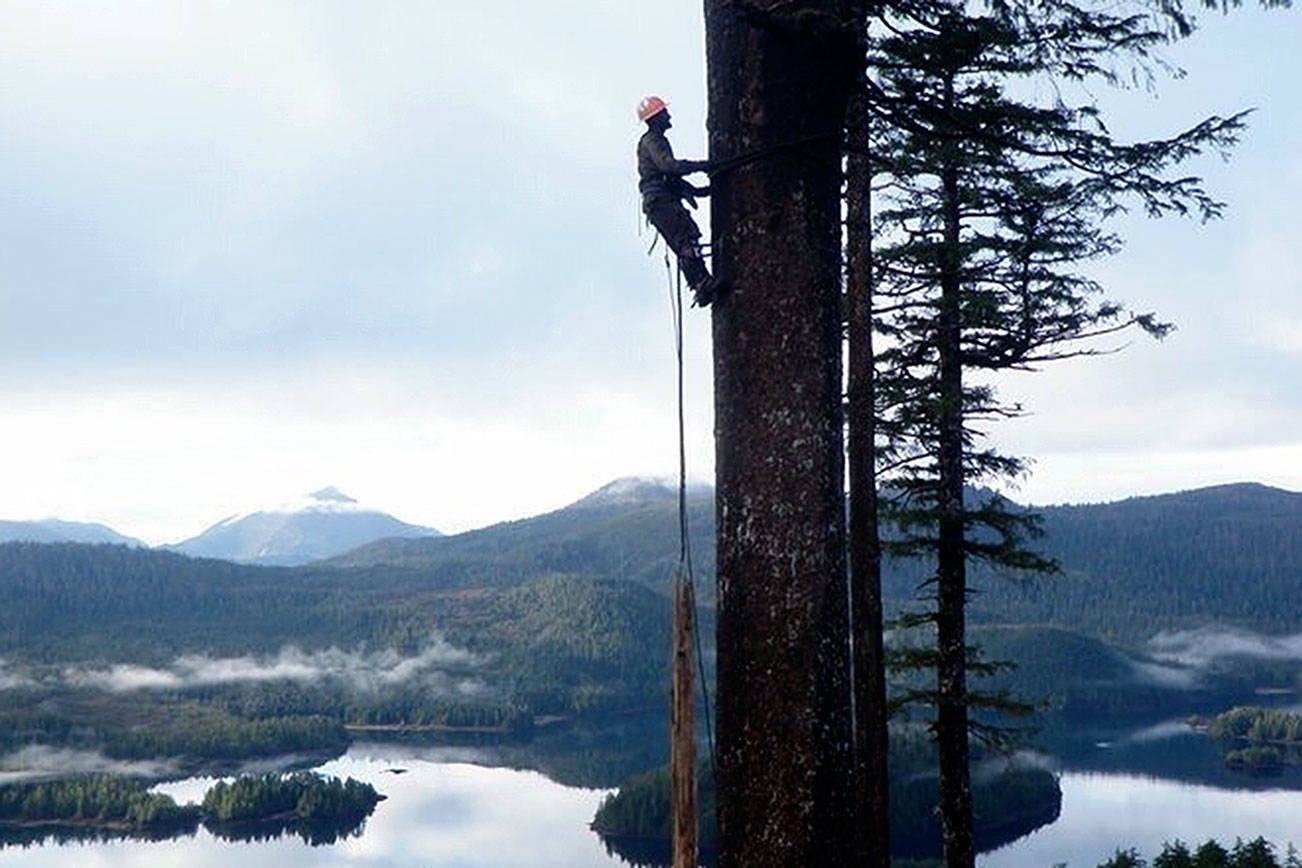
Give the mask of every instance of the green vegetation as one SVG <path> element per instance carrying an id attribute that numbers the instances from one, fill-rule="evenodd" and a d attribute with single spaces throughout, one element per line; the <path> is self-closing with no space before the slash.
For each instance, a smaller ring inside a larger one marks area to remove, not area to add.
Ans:
<path id="1" fill-rule="evenodd" d="M 34 665 L 76 662 L 99 666 L 126 663 L 158 667 L 170 665 L 178 655 L 202 653 L 215 657 L 277 652 L 291 644 L 305 649 L 372 648 L 416 655 L 437 635 L 477 655 L 483 665 L 462 664 L 456 673 L 482 680 L 493 700 L 446 690 L 379 698 L 359 690 L 320 711 L 350 723 L 447 723 L 451 725 L 499 726 L 522 720 L 525 714 L 560 714 L 627 709 L 659 700 L 667 669 L 661 638 L 668 634 L 668 613 L 662 597 L 643 585 L 611 579 L 539 573 L 519 583 L 498 577 L 492 586 L 471 588 L 446 571 L 382 567 L 345 570 L 333 568 L 258 568 L 114 546 L 13 544 L 0 545 L 0 592 L 15 604 L 0 610 L 0 655 Z M 378 708 L 413 708 L 412 719 L 381 718 Z"/>
<path id="2" fill-rule="evenodd" d="M 257 821 L 284 818 L 312 821 L 356 820 L 369 815 L 381 798 L 372 786 L 350 778 L 345 781 L 308 772 L 301 772 L 287 775 L 273 774 L 240 777 L 231 782 L 218 782 L 209 789 L 202 802 L 202 810 L 207 820 L 223 823 Z"/>
<path id="3" fill-rule="evenodd" d="M 1151 864 L 1152 868 L 1302 868 L 1302 862 L 1293 846 L 1289 846 L 1281 861 L 1273 846 L 1261 837 L 1246 842 L 1238 839 L 1230 850 L 1210 839 L 1193 851 L 1181 841 L 1165 843 L 1160 853 L 1149 863 L 1134 849 L 1118 850 L 1112 858 L 1102 864 L 1097 868 L 1147 868 Z"/>
<path id="4" fill-rule="evenodd" d="M 985 622 L 1051 624 L 1133 644 L 1147 641 L 1156 631 L 1193 628 L 1215 623 L 1274 633 L 1302 632 L 1302 610 L 1280 604 L 1296 581 L 1296 565 L 1302 561 L 1302 494 L 1254 484 L 1236 484 L 1104 504 L 1038 508 L 1045 534 L 1036 547 L 1062 564 L 1061 576 L 1034 582 L 1012 580 L 985 569 L 974 570 L 973 585 L 981 590 L 971 603 L 972 618 Z M 888 595 L 902 597 L 916 585 L 917 569 L 896 563 L 888 574 Z"/>
<path id="5" fill-rule="evenodd" d="M 113 759 L 169 758 L 198 763 L 309 752 L 336 755 L 345 749 L 350 739 L 340 721 L 317 715 L 288 715 L 249 720 L 228 712 L 219 705 L 180 696 L 143 693 L 119 694 L 88 690 L 56 690 L 41 695 L 38 702 L 29 697 L 0 702 L 0 753 L 31 744 L 53 745 L 98 751 Z"/>
<path id="6" fill-rule="evenodd" d="M 382 541 L 326 566 L 261 568 L 117 546 L 0 544 L 0 653 L 13 686 L 0 692 L 0 752 L 34 743 L 95 749 L 115 758 L 179 757 L 222 760 L 303 751 L 337 752 L 348 742 L 344 726 L 456 728 L 527 734 L 536 716 L 600 714 L 662 704 L 667 676 L 668 604 L 661 594 L 677 544 L 673 496 L 582 504 L 547 515 L 447 538 Z M 1070 715 L 1190 712 L 1230 702 L 1250 688 L 1295 686 L 1295 668 L 1237 659 L 1222 672 L 1202 673 L 1195 690 L 1141 678 L 1131 660 L 1108 642 L 1140 646 L 1156 629 L 1219 622 L 1302 631 L 1302 612 L 1277 604 L 1293 581 L 1287 566 L 1302 559 L 1302 495 L 1245 484 L 1105 505 L 1045 508 L 1043 550 L 1064 563 L 1064 576 L 1040 582 L 1018 582 L 976 570 L 972 637 L 987 659 L 1019 662 L 987 684 Z M 473 653 L 473 659 L 438 666 L 442 684 L 413 679 L 374 685 L 338 678 L 238 682 L 114 692 L 63 678 L 70 668 L 101 672 L 121 663 L 166 669 L 185 653 L 222 657 L 276 654 L 291 644 L 310 652 L 333 648 L 418 655 L 435 635 Z M 703 595 L 701 635 L 712 638 L 712 503 L 708 492 L 696 492 L 690 502 Z M 885 590 L 897 608 L 913 597 L 926 565 L 899 559 L 887 565 Z"/>
<path id="7" fill-rule="evenodd" d="M 1240 741 L 1255 745 L 1268 744 L 1302 745 L 1302 715 L 1282 710 L 1240 706 L 1217 715 L 1208 725 L 1208 732 L 1212 737 L 1228 741 Z"/>
<path id="8" fill-rule="evenodd" d="M 324 562 L 339 567 L 399 566 L 437 571 L 447 581 L 469 586 L 513 584 L 549 573 L 625 579 L 663 591 L 676 563 L 678 525 L 676 492 L 652 487 L 623 502 L 581 501 L 562 510 L 447 537 L 380 540 Z M 696 566 L 703 600 L 714 599 L 714 508 L 712 491 L 696 489 L 689 491 L 688 504 L 693 551 L 697 552 Z"/>
<path id="9" fill-rule="evenodd" d="M 156 839 L 194 833 L 201 819 L 213 834 L 228 840 L 263 840 L 294 832 L 310 844 L 325 844 L 356 833 L 383 797 L 370 785 L 350 778 L 342 781 L 307 771 L 287 775 L 273 774 L 246 776 L 212 785 L 200 805 L 179 805 L 169 796 L 151 793 L 147 781 L 116 775 L 90 775 L 60 780 L 0 785 L 0 844 L 26 845 L 52 837 L 58 841 L 120 837 Z"/>
<path id="10" fill-rule="evenodd" d="M 1221 713 L 1207 722 L 1207 734 L 1220 742 L 1224 761 L 1229 767 L 1253 773 L 1275 772 L 1290 764 L 1302 764 L 1302 715 L 1282 710 L 1240 706 Z"/>
<path id="11" fill-rule="evenodd" d="M 116 546 L 0 544 L 0 588 L 9 604 L 0 613 L 0 656 L 37 661 L 100 660 L 160 665 L 187 651 L 219 655 L 277 651 L 285 645 L 418 649 L 435 629 L 470 650 L 527 657 L 539 623 L 548 621 L 556 632 L 607 629 L 591 638 L 593 651 L 614 650 L 626 659 L 645 658 L 656 622 L 641 622 L 632 636 L 620 632 L 618 617 L 604 621 L 567 606 L 619 604 L 638 611 L 657 608 L 660 598 L 639 589 L 664 590 L 676 548 L 673 500 L 579 507 L 451 537 L 377 542 L 321 567 L 261 568 Z M 1012 580 L 975 567 L 972 616 L 976 622 L 1056 625 L 1133 643 L 1145 641 L 1157 630 L 1218 622 L 1277 632 L 1302 630 L 1302 612 L 1277 604 L 1293 582 L 1291 567 L 1302 559 L 1302 495 L 1256 485 L 1234 485 L 1108 504 L 1043 508 L 1043 552 L 1063 564 L 1063 576 L 1035 581 Z M 705 603 L 712 588 L 712 511 L 708 494 L 692 496 L 694 541 Z M 884 594 L 898 606 L 912 599 L 929 570 L 922 562 L 895 560 L 887 563 Z M 512 592 L 539 581 L 578 588 L 595 581 L 605 597 L 584 602 L 584 593 Z M 536 599 L 545 608 L 529 610 L 523 603 Z M 587 650 L 553 645 L 552 653 Z M 582 652 L 564 663 L 584 664 Z"/>
<path id="12" fill-rule="evenodd" d="M 192 830 L 199 820 L 199 809 L 193 805 L 179 806 L 170 796 L 148 793 L 148 784 L 136 779 L 110 775 L 90 775 L 55 781 L 11 784 L 0 787 L 0 824 L 56 824 L 113 826 L 135 829 L 170 827 L 188 827 Z"/>

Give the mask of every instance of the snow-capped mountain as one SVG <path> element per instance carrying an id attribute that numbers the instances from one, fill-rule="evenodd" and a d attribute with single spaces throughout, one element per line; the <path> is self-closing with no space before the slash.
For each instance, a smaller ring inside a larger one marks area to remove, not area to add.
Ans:
<path id="1" fill-rule="evenodd" d="M 65 521 L 51 518 L 33 521 L 0 521 L 0 543 L 16 541 L 47 543 L 63 542 L 120 544 L 141 547 L 146 545 L 139 540 L 120 534 L 103 524 Z"/>
<path id="2" fill-rule="evenodd" d="M 440 532 L 434 529 L 405 523 L 384 512 L 365 506 L 332 486 L 292 501 L 224 519 L 197 536 L 165 548 L 188 555 L 268 565 L 296 565 L 342 553 L 356 547 L 382 538 L 440 536 Z"/>
<path id="3" fill-rule="evenodd" d="M 631 476 L 619 478 L 594 491 L 572 504 L 567 508 L 579 508 L 662 501 L 677 498 L 678 480 L 658 477 L 641 477 Z M 689 481 L 688 486 L 689 494 L 708 492 L 712 489 L 708 484 Z"/>

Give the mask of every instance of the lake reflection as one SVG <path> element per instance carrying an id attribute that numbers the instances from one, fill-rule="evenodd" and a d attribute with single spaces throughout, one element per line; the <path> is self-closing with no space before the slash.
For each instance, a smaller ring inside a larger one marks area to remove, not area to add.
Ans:
<path id="1" fill-rule="evenodd" d="M 597 739 L 550 735 L 557 749 L 507 745 L 451 746 L 416 742 L 355 744 L 345 756 L 317 767 L 324 774 L 365 780 L 387 797 L 354 836 L 315 846 L 295 834 L 263 842 L 225 841 L 202 828 L 192 835 L 165 841 L 47 842 L 0 849 L 0 866 L 170 868 L 330 868 L 334 866 L 386 866 L 400 868 L 613 868 L 624 865 L 587 826 L 607 791 L 594 786 L 661 762 L 663 727 L 620 722 L 624 759 L 607 765 L 620 750 Z M 1044 868 L 1062 863 L 1075 868 L 1094 868 L 1119 848 L 1135 847 L 1150 859 L 1165 841 L 1180 838 L 1195 845 L 1213 836 L 1226 844 L 1262 835 L 1282 849 L 1290 841 L 1302 843 L 1302 769 L 1292 769 L 1273 779 L 1250 778 L 1226 770 L 1210 740 L 1178 720 L 1124 731 L 1074 731 L 1069 738 L 1044 745 L 1061 771 L 1062 806 L 1057 821 L 977 859 L 982 868 Z M 213 779 L 195 778 L 157 787 L 183 802 L 200 800 Z M 657 737 L 639 738 L 639 728 L 650 728 Z M 545 768 L 550 778 L 527 767 Z"/>
<path id="2" fill-rule="evenodd" d="M 445 868 L 600 868 L 623 864 L 606 854 L 604 846 L 586 826 L 606 791 L 564 787 L 535 772 L 483 767 L 461 762 L 440 762 L 416 756 L 419 751 L 386 746 L 382 758 L 374 754 L 375 746 L 358 745 L 345 756 L 319 767 L 320 773 L 368 781 L 389 798 L 379 804 L 359 836 L 325 846 L 311 846 L 295 836 L 257 843 L 226 842 L 201 829 L 195 836 L 162 842 L 116 841 L 105 843 L 42 844 L 26 849 L 6 848 L 0 852 L 0 866 L 135 866 L 191 868 L 296 868 L 340 866 L 387 866 Z M 195 779 L 159 788 L 183 799 L 198 799 L 212 781 Z M 407 769 L 402 775 L 391 772 L 395 768 Z"/>
<path id="3" fill-rule="evenodd" d="M 1061 774 L 1063 805 L 1059 821 L 978 859 L 978 864 L 990 868 L 1041 868 L 1064 863 L 1072 868 L 1093 868 L 1110 857 L 1116 849 L 1136 848 L 1150 860 L 1165 842 L 1179 839 L 1195 845 L 1213 837 L 1228 846 L 1237 838 L 1265 837 L 1282 851 L 1289 842 L 1302 842 L 1302 792 L 1286 790 L 1244 791 L 1181 783 L 1138 776 L 1073 772 Z"/>

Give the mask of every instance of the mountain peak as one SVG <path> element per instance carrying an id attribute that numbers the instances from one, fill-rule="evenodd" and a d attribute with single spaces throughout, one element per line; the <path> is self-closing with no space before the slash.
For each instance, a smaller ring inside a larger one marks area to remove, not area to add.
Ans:
<path id="1" fill-rule="evenodd" d="M 168 547 L 188 555 L 270 565 L 293 565 L 332 556 L 385 537 L 417 537 L 441 535 L 436 529 L 406 523 L 377 509 L 362 504 L 332 485 L 290 501 L 228 517 L 197 536 Z"/>
<path id="2" fill-rule="evenodd" d="M 312 500 L 324 502 L 345 503 L 358 503 L 355 499 L 344 493 L 334 486 L 329 486 L 313 492 L 307 496 Z"/>
<path id="3" fill-rule="evenodd" d="M 637 503 L 652 501 L 661 501 L 672 498 L 677 493 L 677 480 L 666 477 L 646 477 L 630 476 L 616 479 L 578 500 L 573 506 L 587 507 Z M 696 482 L 688 482 L 688 490 L 692 495 L 712 490 L 707 484 Z"/>

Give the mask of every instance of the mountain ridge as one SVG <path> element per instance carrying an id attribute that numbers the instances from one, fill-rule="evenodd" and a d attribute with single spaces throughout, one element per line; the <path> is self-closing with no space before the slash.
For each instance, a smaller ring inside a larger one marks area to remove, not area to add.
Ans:
<path id="1" fill-rule="evenodd" d="M 37 520 L 0 520 L 0 542 L 13 542 L 20 541 L 50 543 L 65 542 L 94 544 L 99 543 L 118 544 L 139 547 L 147 547 L 143 541 L 120 533 L 109 526 L 100 523 L 68 521 L 56 518 Z"/>

